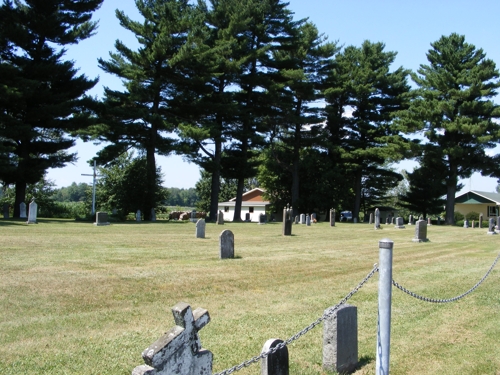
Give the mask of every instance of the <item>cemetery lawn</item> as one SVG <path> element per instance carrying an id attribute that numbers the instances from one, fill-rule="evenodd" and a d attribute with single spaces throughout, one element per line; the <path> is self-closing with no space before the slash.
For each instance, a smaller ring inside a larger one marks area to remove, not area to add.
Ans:
<path id="1" fill-rule="evenodd" d="M 364 278 L 378 261 L 378 241 L 386 237 L 394 241 L 394 280 L 414 292 L 433 298 L 452 298 L 468 290 L 485 275 L 499 253 L 500 236 L 486 235 L 487 229 L 434 226 L 428 228 L 429 243 L 413 243 L 414 227 L 395 229 L 393 225 L 383 225 L 383 229 L 376 231 L 368 224 L 337 223 L 335 228 L 323 222 L 309 226 L 293 224 L 291 237 L 283 237 L 281 224 L 227 223 L 223 226 L 207 223 L 205 239 L 195 239 L 195 224 L 161 221 L 154 223 L 119 223 L 101 227 L 74 221 L 40 219 L 38 224 L 29 226 L 20 221 L 0 219 L 0 375 L 37 374 L 130 374 L 133 368 L 143 363 L 141 352 L 175 324 L 170 308 L 180 301 L 208 309 L 212 321 L 200 331 L 202 345 L 214 354 L 213 373 L 232 367 L 258 354 L 268 338 L 287 339 L 320 317 L 325 309 L 336 304 Z M 393 287 L 390 374 L 500 374 L 500 267 L 499 263 L 487 279 L 473 292 L 456 303 L 434 304 L 414 299 Z M 360 367 L 354 374 L 375 374 L 378 273 L 347 303 L 357 306 Z M 289 346 L 291 374 L 327 374 L 322 369 L 322 324 Z M 232 230 L 235 238 L 235 259 L 219 260 L 219 234 L 226 229 Z M 237 374 L 260 374 L 260 364 L 254 364 Z"/>

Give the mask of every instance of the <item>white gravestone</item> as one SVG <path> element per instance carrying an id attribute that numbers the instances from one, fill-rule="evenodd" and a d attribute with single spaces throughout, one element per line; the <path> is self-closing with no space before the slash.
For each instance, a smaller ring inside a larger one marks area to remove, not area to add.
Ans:
<path id="1" fill-rule="evenodd" d="M 26 204 L 23 202 L 21 202 L 20 205 L 20 218 L 27 218 L 26 209 Z"/>
<path id="2" fill-rule="evenodd" d="M 36 224 L 37 222 L 37 205 L 34 199 L 33 200 L 29 205 L 29 209 L 28 218 L 27 224 Z"/>

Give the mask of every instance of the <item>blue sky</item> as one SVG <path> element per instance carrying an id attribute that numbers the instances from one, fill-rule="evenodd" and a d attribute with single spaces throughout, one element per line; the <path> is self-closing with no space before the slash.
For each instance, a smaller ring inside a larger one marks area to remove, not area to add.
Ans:
<path id="1" fill-rule="evenodd" d="M 385 43 L 386 51 L 394 51 L 398 53 L 393 69 L 401 66 L 416 71 L 420 65 L 427 63 L 426 55 L 431 43 L 443 36 L 455 32 L 466 36 L 466 41 L 485 51 L 488 57 L 500 67 L 500 60 L 498 16 L 500 12 L 500 0 L 461 1 L 457 0 L 421 1 L 369 0 L 289 0 L 289 7 L 295 14 L 296 19 L 309 18 L 329 40 L 345 46 L 352 45 L 359 46 L 365 40 Z M 136 45 L 134 36 L 120 26 L 115 16 L 115 9 L 122 10 L 133 19 L 139 20 L 134 0 L 105 0 L 103 6 L 94 14 L 94 19 L 99 20 L 99 28 L 95 36 L 70 48 L 66 56 L 75 61 L 75 66 L 84 74 L 91 78 L 99 77 L 100 81 L 89 94 L 102 97 L 103 85 L 120 90 L 121 84 L 120 80 L 101 71 L 97 65 L 97 59 L 101 57 L 107 59 L 110 51 L 114 51 L 114 41 L 119 39 L 129 46 Z M 72 151 L 78 153 L 79 161 L 64 168 L 49 170 L 48 178 L 56 183 L 58 187 L 68 186 L 73 182 L 91 182 L 91 177 L 80 176 L 91 172 L 91 168 L 87 162 L 103 146 L 96 146 L 91 143 L 79 142 Z M 164 172 L 165 187 L 192 188 L 199 178 L 199 168 L 195 165 L 184 162 L 180 156 L 157 157 L 157 162 Z M 482 177 L 478 174 L 474 174 L 471 179 L 462 181 L 468 189 L 493 192 L 497 184 L 496 179 Z M 403 162 L 398 167 L 410 170 L 417 164 L 411 162 Z M 500 104 L 500 97 L 495 101 Z"/>

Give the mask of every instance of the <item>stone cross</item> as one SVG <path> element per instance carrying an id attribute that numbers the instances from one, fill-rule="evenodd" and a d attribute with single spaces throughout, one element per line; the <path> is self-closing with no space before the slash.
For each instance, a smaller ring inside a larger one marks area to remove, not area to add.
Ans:
<path id="1" fill-rule="evenodd" d="M 336 213 L 335 209 L 332 208 L 330 211 L 330 226 L 335 226 L 335 215 Z"/>
<path id="2" fill-rule="evenodd" d="M 211 352 L 202 348 L 198 332 L 211 320 L 207 310 L 199 308 L 192 312 L 190 305 L 181 301 L 172 308 L 176 326 L 172 328 L 144 351 L 142 355 L 146 365 L 138 366 L 132 371 L 132 375 L 168 375 L 172 374 L 185 375 L 212 375 L 212 363 L 213 357 Z"/>
<path id="3" fill-rule="evenodd" d="M 492 235 L 496 234 L 495 229 L 495 220 L 494 218 L 490 218 L 489 221 L 489 228 L 487 234 Z"/>
<path id="4" fill-rule="evenodd" d="M 103 226 L 110 225 L 110 223 L 108 221 L 108 213 L 106 212 L 97 212 L 96 215 L 96 222 L 94 222 L 94 225 L 99 226 Z"/>
<path id="5" fill-rule="evenodd" d="M 220 234 L 219 238 L 220 252 L 220 259 L 234 258 L 234 234 L 229 230 L 225 230 Z"/>
<path id="6" fill-rule="evenodd" d="M 284 208 L 283 213 L 283 220 L 282 235 L 285 236 L 291 236 L 292 234 L 292 219 L 293 209 L 287 205 L 288 206 Z"/>
<path id="7" fill-rule="evenodd" d="M 139 210 L 137 210 L 136 215 L 136 221 L 139 222 L 141 221 L 141 211 Z"/>
<path id="8" fill-rule="evenodd" d="M 204 219 L 202 218 L 200 218 L 196 223 L 196 238 L 205 238 L 205 234 L 206 224 Z"/>
<path id="9" fill-rule="evenodd" d="M 20 205 L 20 218 L 27 218 L 26 209 L 26 204 L 23 202 L 21 202 Z"/>
<path id="10" fill-rule="evenodd" d="M 428 241 L 427 236 L 427 222 L 424 220 L 418 220 L 415 224 L 415 238 L 411 240 L 414 242 L 424 242 Z"/>
<path id="11" fill-rule="evenodd" d="M 219 225 L 224 225 L 224 215 L 222 211 L 219 211 L 217 215 L 217 217 L 216 224 Z"/>
<path id="12" fill-rule="evenodd" d="M 34 198 L 30 204 L 29 203 L 29 208 L 28 219 L 27 224 L 36 224 L 37 222 L 37 205 L 35 201 L 35 199 Z"/>
<path id="13" fill-rule="evenodd" d="M 267 356 L 261 360 L 261 375 L 289 375 L 289 358 L 287 345 L 283 347 L 274 353 Z M 279 339 L 268 339 L 262 349 L 261 353 L 265 353 L 274 348 L 279 344 L 283 343 L 283 340 Z"/>
<path id="14" fill-rule="evenodd" d="M 374 229 L 379 230 L 377 229 L 381 229 L 380 222 L 380 212 L 378 208 L 376 208 L 375 211 L 375 220 Z"/>

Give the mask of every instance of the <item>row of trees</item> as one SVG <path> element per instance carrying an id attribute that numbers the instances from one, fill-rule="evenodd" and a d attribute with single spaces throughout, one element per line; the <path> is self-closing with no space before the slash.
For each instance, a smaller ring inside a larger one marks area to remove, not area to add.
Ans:
<path id="1" fill-rule="evenodd" d="M 446 193 L 446 223 L 453 223 L 454 198 L 459 178 L 466 178 L 476 171 L 500 178 L 498 157 L 489 157 L 485 151 L 496 146 L 500 138 L 500 126 L 493 120 L 500 116 L 499 107 L 492 101 L 500 84 L 496 67 L 481 49 L 466 43 L 463 35 L 442 36 L 427 54 L 429 63 L 413 73 L 401 67 L 391 71 L 396 52 L 386 51 L 384 44 L 366 41 L 360 46 L 339 47 L 322 36 L 312 22 L 294 19 L 287 3 L 277 0 L 201 0 L 195 4 L 186 0 L 135 0 L 142 20 L 136 22 L 120 11 L 115 12 L 123 28 L 135 34 L 140 46 L 135 51 L 118 40 L 108 60 L 98 59 L 101 69 L 122 79 L 123 91 L 106 88 L 101 102 L 84 95 L 96 82 L 76 73 L 73 62 L 63 61 L 64 46 L 91 37 L 97 25 L 89 20 L 103 0 L 28 0 L 24 2 L 4 0 L 0 13 L 0 180 L 16 184 L 16 207 L 24 198 L 26 182 L 37 181 L 48 167 L 60 167 L 76 158 L 67 152 L 76 136 L 108 143 L 97 155 L 98 164 L 115 163 L 132 147 L 144 153 L 145 187 L 141 198 L 147 220 L 161 193 L 154 156 L 177 152 L 201 166 L 210 178 L 209 216 L 214 221 L 221 189 L 221 180 L 236 181 L 235 220 L 240 220 L 241 204 L 246 181 L 255 176 L 277 208 L 291 202 L 295 212 L 331 208 L 351 208 L 355 217 L 375 203 L 402 178 L 388 166 L 405 158 L 417 158 L 421 167 L 412 173 L 411 195 L 425 182 L 426 204 L 435 205 L 437 197 Z M 418 88 L 412 90 L 407 79 L 410 75 Z"/>

